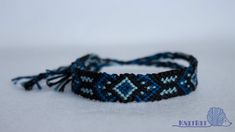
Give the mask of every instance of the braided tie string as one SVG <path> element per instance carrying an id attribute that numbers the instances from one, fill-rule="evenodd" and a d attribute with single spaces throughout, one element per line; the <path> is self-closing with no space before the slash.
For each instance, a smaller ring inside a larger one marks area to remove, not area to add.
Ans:
<path id="1" fill-rule="evenodd" d="M 71 77 L 70 66 L 66 67 L 59 67 L 58 69 L 54 70 L 46 70 L 46 72 L 45 73 L 41 73 L 37 75 L 29 76 L 23 76 L 12 79 L 13 83 L 15 84 L 22 80 L 24 80 L 26 81 L 22 81 L 21 85 L 26 89 L 24 90 L 32 90 L 34 85 L 36 85 L 38 89 L 42 89 L 41 85 L 39 83 L 41 80 L 46 79 L 46 84 L 50 87 L 55 86 L 55 89 L 62 92 L 63 90 L 64 92 L 64 87 L 71 81 Z"/>

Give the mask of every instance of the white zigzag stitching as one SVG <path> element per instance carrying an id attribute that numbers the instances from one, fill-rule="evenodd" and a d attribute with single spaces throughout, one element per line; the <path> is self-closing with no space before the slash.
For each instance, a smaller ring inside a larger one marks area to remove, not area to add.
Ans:
<path id="1" fill-rule="evenodd" d="M 84 93 L 88 94 L 93 95 L 93 93 L 92 89 L 85 88 L 81 88 L 81 91 Z"/>
<path id="2" fill-rule="evenodd" d="M 161 80 L 164 84 L 169 83 L 173 81 L 174 82 L 176 80 L 177 76 L 176 75 L 174 76 L 167 77 L 164 79 L 165 78 L 161 78 Z"/>
<path id="3" fill-rule="evenodd" d="M 166 94 L 171 94 L 175 92 L 177 92 L 177 91 L 176 87 L 172 87 L 174 88 L 170 88 L 166 90 L 165 88 L 160 94 L 162 96 Z"/>
<path id="4" fill-rule="evenodd" d="M 87 82 L 91 83 L 93 80 L 94 79 L 89 77 L 83 76 L 80 77 L 83 82 Z"/>

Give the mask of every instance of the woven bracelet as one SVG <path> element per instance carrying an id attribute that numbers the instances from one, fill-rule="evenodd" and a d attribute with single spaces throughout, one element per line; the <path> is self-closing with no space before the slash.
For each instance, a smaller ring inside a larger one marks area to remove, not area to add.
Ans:
<path id="1" fill-rule="evenodd" d="M 63 92 L 67 84 L 71 81 L 71 88 L 73 92 L 86 98 L 107 102 L 121 102 L 125 103 L 130 102 L 145 102 L 158 100 L 165 99 L 177 96 L 186 95 L 195 90 L 198 83 L 197 80 L 197 66 L 198 62 L 196 58 L 191 55 L 189 55 L 182 53 L 177 53 L 166 52 L 128 61 L 124 61 L 113 59 L 103 59 L 98 56 L 93 54 L 89 54 L 82 57 L 73 62 L 68 66 L 60 67 L 54 70 L 46 70 L 46 72 L 37 75 L 31 76 L 26 76 L 18 77 L 11 80 L 16 84 L 19 80 L 26 91 L 27 90 L 32 90 L 35 85 L 40 89 L 42 88 L 39 82 L 44 79 L 46 80 L 46 84 L 50 87 L 54 87 L 58 91 Z M 171 70 L 158 73 L 142 74 L 125 73 L 123 74 L 109 74 L 105 72 L 100 72 L 101 68 L 114 65 L 136 65 L 151 66 L 171 68 Z M 186 61 L 190 64 L 185 66 L 176 62 L 178 60 L 182 60 Z"/>

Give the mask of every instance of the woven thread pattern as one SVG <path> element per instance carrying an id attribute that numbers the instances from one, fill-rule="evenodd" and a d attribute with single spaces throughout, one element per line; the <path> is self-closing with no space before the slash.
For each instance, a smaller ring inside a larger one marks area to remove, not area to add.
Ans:
<path id="1" fill-rule="evenodd" d="M 102 59 L 96 55 L 92 54 L 89 54 L 80 58 L 79 58 L 70 65 L 66 67 L 60 67 L 55 70 L 48 70 L 44 73 L 39 74 L 34 76 L 28 76 L 20 77 L 13 79 L 15 83 L 20 80 L 24 79 L 28 79 L 28 81 L 23 81 L 22 86 L 27 90 L 31 90 L 35 84 L 40 90 L 41 88 L 39 81 L 45 79 L 49 87 L 55 87 L 55 89 L 62 92 L 67 84 L 72 80 L 72 91 L 77 94 L 87 98 L 92 99 L 98 100 L 106 102 L 121 102 L 125 103 L 130 102 L 144 102 L 165 99 L 177 96 L 186 95 L 195 90 L 198 84 L 197 79 L 197 66 L 198 62 L 193 56 L 180 53 L 175 53 L 165 52 L 142 58 L 140 58 L 128 61 L 122 61 L 114 59 Z M 117 75 L 119 74 L 108 74 L 104 72 L 99 72 L 101 68 L 114 65 L 142 65 L 151 66 L 172 68 L 172 70 L 164 72 L 148 74 L 144 75 L 140 74 L 132 74 L 128 73 Z M 190 66 L 185 66 L 178 63 L 173 60 L 178 59 L 184 60 L 188 62 Z"/>

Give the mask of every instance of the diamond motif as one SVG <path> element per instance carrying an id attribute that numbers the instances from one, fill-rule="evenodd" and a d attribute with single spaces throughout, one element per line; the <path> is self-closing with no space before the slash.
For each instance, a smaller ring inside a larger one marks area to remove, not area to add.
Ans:
<path id="1" fill-rule="evenodd" d="M 127 76 L 125 79 L 124 79 L 113 88 L 124 100 L 127 100 L 129 96 L 131 96 L 132 93 L 137 89 L 138 89 L 137 86 L 134 85 L 128 78 Z"/>
<path id="2" fill-rule="evenodd" d="M 158 81 L 152 80 L 156 78 L 151 74 L 146 74 L 148 75 L 139 75 L 137 76 L 137 80 L 140 82 L 144 81 L 146 83 L 139 88 L 139 89 L 145 93 L 141 93 L 136 95 L 136 99 L 138 102 L 141 101 L 146 101 L 154 99 L 157 97 L 156 95 L 161 87 L 160 87 L 157 82 Z"/>

